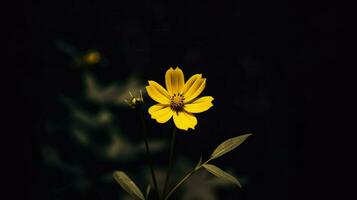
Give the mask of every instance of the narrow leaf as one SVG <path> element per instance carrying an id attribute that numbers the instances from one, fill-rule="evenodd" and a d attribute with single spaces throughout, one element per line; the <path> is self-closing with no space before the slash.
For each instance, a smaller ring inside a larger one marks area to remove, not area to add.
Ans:
<path id="1" fill-rule="evenodd" d="M 120 171 L 115 171 L 113 175 L 115 180 L 119 183 L 122 188 L 127 192 L 136 200 L 145 200 L 144 196 L 140 190 L 137 186 L 124 172 Z"/>
<path id="2" fill-rule="evenodd" d="M 214 151 L 211 155 L 210 161 L 211 160 L 215 159 L 231 151 L 237 147 L 247 139 L 251 134 L 246 134 L 244 135 L 239 136 L 232 138 L 231 138 L 220 144 Z"/>
<path id="3" fill-rule="evenodd" d="M 219 178 L 220 178 L 235 184 L 239 187 L 241 188 L 242 187 L 239 181 L 234 177 L 221 169 L 216 166 L 209 164 L 204 164 L 203 167 L 208 171 Z"/>
<path id="4" fill-rule="evenodd" d="M 199 168 L 202 163 L 202 155 L 199 160 L 194 169 L 195 169 Z"/>
<path id="5" fill-rule="evenodd" d="M 145 199 L 148 200 L 151 189 L 151 185 L 149 184 L 146 189 L 146 192 Z"/>

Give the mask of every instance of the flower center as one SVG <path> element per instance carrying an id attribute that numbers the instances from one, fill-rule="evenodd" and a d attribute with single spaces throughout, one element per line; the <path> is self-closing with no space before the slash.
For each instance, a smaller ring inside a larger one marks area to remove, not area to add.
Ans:
<path id="1" fill-rule="evenodd" d="M 183 95 L 181 94 L 175 94 L 171 97 L 170 102 L 170 108 L 174 111 L 178 112 L 183 110 L 184 103 L 184 99 L 185 99 Z"/>

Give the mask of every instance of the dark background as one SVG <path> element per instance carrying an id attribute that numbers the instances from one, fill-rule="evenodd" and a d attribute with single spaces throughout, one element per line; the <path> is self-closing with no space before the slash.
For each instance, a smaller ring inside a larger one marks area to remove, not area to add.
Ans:
<path id="1" fill-rule="evenodd" d="M 335 62 L 335 42 L 332 36 L 335 32 L 336 15 L 333 7 L 317 3 L 254 0 L 252 1 L 221 1 L 205 2 L 179 1 L 162 2 L 156 1 L 112 1 L 34 2 L 23 7 L 25 26 L 16 26 L 14 36 L 20 35 L 24 37 L 12 37 L 16 44 L 16 53 L 24 55 L 20 60 L 24 63 L 16 70 L 22 82 L 18 83 L 20 87 L 21 106 L 26 112 L 19 117 L 25 121 L 20 130 L 35 130 L 23 136 L 23 145 L 26 157 L 25 163 L 26 169 L 20 169 L 29 178 L 21 184 L 28 199 L 47 199 L 51 197 L 46 188 L 53 183 L 43 182 L 45 176 L 40 161 L 39 146 L 42 142 L 43 125 L 48 118 L 55 118 L 62 113 L 56 100 L 59 94 L 76 95 L 81 83 L 81 72 L 68 68 L 68 58 L 55 47 L 54 40 L 63 39 L 82 50 L 96 48 L 111 61 L 107 66 L 90 69 L 102 83 L 122 79 L 132 74 L 137 74 L 144 80 L 151 79 L 163 83 L 164 72 L 171 66 L 180 66 L 187 77 L 196 73 L 202 73 L 208 80 L 205 94 L 215 97 L 214 106 L 209 112 L 199 115 L 197 130 L 189 140 L 187 134 L 177 141 L 184 144 L 177 150 L 195 157 L 199 156 L 200 152 L 208 152 L 219 142 L 236 135 L 251 132 L 255 133 L 242 147 L 237 157 L 227 157 L 219 162 L 251 177 L 251 183 L 242 191 L 231 191 L 231 199 L 301 199 L 314 192 L 318 194 L 325 189 L 319 182 L 327 176 L 323 167 L 312 165 L 328 158 L 324 151 L 325 143 L 320 140 L 321 132 L 330 128 L 317 128 L 329 122 L 320 114 L 326 110 L 325 95 L 330 92 L 331 86 L 325 83 L 324 75 Z M 64 200 L 71 197 L 64 195 Z"/>

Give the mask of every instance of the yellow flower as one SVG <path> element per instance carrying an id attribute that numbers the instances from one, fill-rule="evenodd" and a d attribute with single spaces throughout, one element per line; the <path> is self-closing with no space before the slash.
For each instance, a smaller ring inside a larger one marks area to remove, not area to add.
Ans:
<path id="1" fill-rule="evenodd" d="M 210 96 L 205 96 L 197 98 L 202 92 L 204 90 L 206 83 L 206 79 L 202 78 L 202 74 L 193 75 L 185 84 L 184 75 L 181 69 L 178 66 L 176 69 L 170 68 L 165 75 L 165 81 L 167 90 L 155 81 L 148 81 L 149 84 L 146 89 L 149 96 L 159 104 L 151 106 L 148 111 L 152 119 L 154 119 L 160 123 L 165 123 L 173 117 L 173 120 L 177 128 L 184 130 L 188 130 L 188 128 L 194 129 L 197 123 L 197 120 L 193 113 L 201 113 L 213 106 L 212 101 L 214 98 Z"/>

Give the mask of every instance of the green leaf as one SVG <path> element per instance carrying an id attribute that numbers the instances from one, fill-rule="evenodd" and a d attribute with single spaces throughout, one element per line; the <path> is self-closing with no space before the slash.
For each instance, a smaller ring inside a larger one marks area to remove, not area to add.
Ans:
<path id="1" fill-rule="evenodd" d="M 122 188 L 127 192 L 136 200 L 145 200 L 144 196 L 140 190 L 137 186 L 124 172 L 120 171 L 115 171 L 113 175 L 115 180 L 119 183 Z"/>
<path id="2" fill-rule="evenodd" d="M 244 135 L 239 136 L 232 138 L 231 138 L 220 144 L 214 151 L 211 155 L 210 161 L 211 160 L 215 159 L 231 151 L 237 147 L 247 139 L 251 134 L 246 134 Z"/>
<path id="3" fill-rule="evenodd" d="M 208 171 L 214 175 L 220 178 L 233 183 L 237 185 L 237 186 L 241 188 L 242 187 L 239 181 L 234 177 L 221 169 L 216 166 L 209 164 L 204 164 L 203 167 Z"/>
<path id="4" fill-rule="evenodd" d="M 149 184 L 146 189 L 146 192 L 145 199 L 148 200 L 150 191 L 151 191 L 151 185 Z"/>

